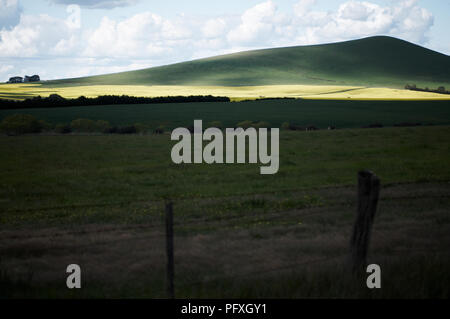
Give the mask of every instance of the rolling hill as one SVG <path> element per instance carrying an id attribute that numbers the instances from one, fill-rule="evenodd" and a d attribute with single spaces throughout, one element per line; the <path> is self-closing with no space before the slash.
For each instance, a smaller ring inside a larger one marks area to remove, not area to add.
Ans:
<path id="1" fill-rule="evenodd" d="M 445 55 L 399 39 L 383 36 L 379 36 L 356 40 L 330 44 L 269 49 L 242 52 L 141 70 L 80 78 L 46 82 L 46 85 L 196 85 L 244 86 L 301 84 L 310 85 L 342 85 L 375 86 L 402 88 L 408 83 L 423 87 L 427 86 L 432 87 L 450 85 L 450 57 Z"/>

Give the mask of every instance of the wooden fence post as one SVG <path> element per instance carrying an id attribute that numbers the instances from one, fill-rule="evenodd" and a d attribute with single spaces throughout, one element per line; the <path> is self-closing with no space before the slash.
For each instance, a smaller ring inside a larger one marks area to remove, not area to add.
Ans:
<path id="1" fill-rule="evenodd" d="M 166 213 L 166 242 L 167 264 L 167 292 L 168 298 L 173 299 L 175 298 L 174 287 L 174 259 L 173 236 L 173 202 L 167 202 L 165 207 Z"/>
<path id="2" fill-rule="evenodd" d="M 358 210 L 352 233 L 350 249 L 352 269 L 353 273 L 360 271 L 365 267 L 370 240 L 371 230 L 376 212 L 380 189 L 380 179 L 375 174 L 370 171 L 360 171 L 358 174 Z"/>

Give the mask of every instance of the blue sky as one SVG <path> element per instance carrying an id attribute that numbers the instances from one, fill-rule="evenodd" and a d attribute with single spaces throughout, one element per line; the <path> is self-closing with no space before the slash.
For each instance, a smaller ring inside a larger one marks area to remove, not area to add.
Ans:
<path id="1" fill-rule="evenodd" d="M 401 38 L 446 54 L 450 54 L 450 0 L 368 0 L 364 1 L 348 0 L 230 0 L 226 1 L 194 0 L 187 1 L 101 0 L 0 0 L 0 82 L 14 75 L 40 74 L 43 79 L 74 77 L 123 71 L 166 64 L 244 50 L 273 47 L 327 43 L 377 35 L 388 35 Z"/>

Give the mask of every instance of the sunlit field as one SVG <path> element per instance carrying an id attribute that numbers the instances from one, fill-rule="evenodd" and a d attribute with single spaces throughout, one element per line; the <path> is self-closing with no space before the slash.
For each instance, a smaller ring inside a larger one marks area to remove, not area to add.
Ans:
<path id="1" fill-rule="evenodd" d="M 370 100 L 450 100 L 450 96 L 441 94 L 388 88 L 372 88 L 353 86 L 298 85 L 239 86 L 192 86 L 170 85 L 83 85 L 72 84 L 68 85 L 53 85 L 38 83 L 34 84 L 0 84 L 0 98 L 20 100 L 37 96 L 47 97 L 52 94 L 57 94 L 67 98 L 76 98 L 80 96 L 93 97 L 104 95 L 125 95 L 141 97 L 178 96 L 203 95 L 226 96 L 233 101 L 238 101 L 248 99 L 271 98 L 339 99 Z"/>

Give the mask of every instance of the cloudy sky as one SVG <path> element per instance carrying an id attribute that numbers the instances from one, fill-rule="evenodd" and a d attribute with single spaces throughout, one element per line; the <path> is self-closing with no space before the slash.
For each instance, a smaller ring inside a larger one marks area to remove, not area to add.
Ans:
<path id="1" fill-rule="evenodd" d="M 45 80 L 116 72 L 143 68 L 250 49 L 334 42 L 376 35 L 389 35 L 401 38 L 450 55 L 450 0 L 369 0 L 365 1 L 347 0 L 234 0 L 221 1 L 201 0 L 161 0 L 0 0 L 0 81 L 6 81 L 10 76 L 38 74 Z"/>

